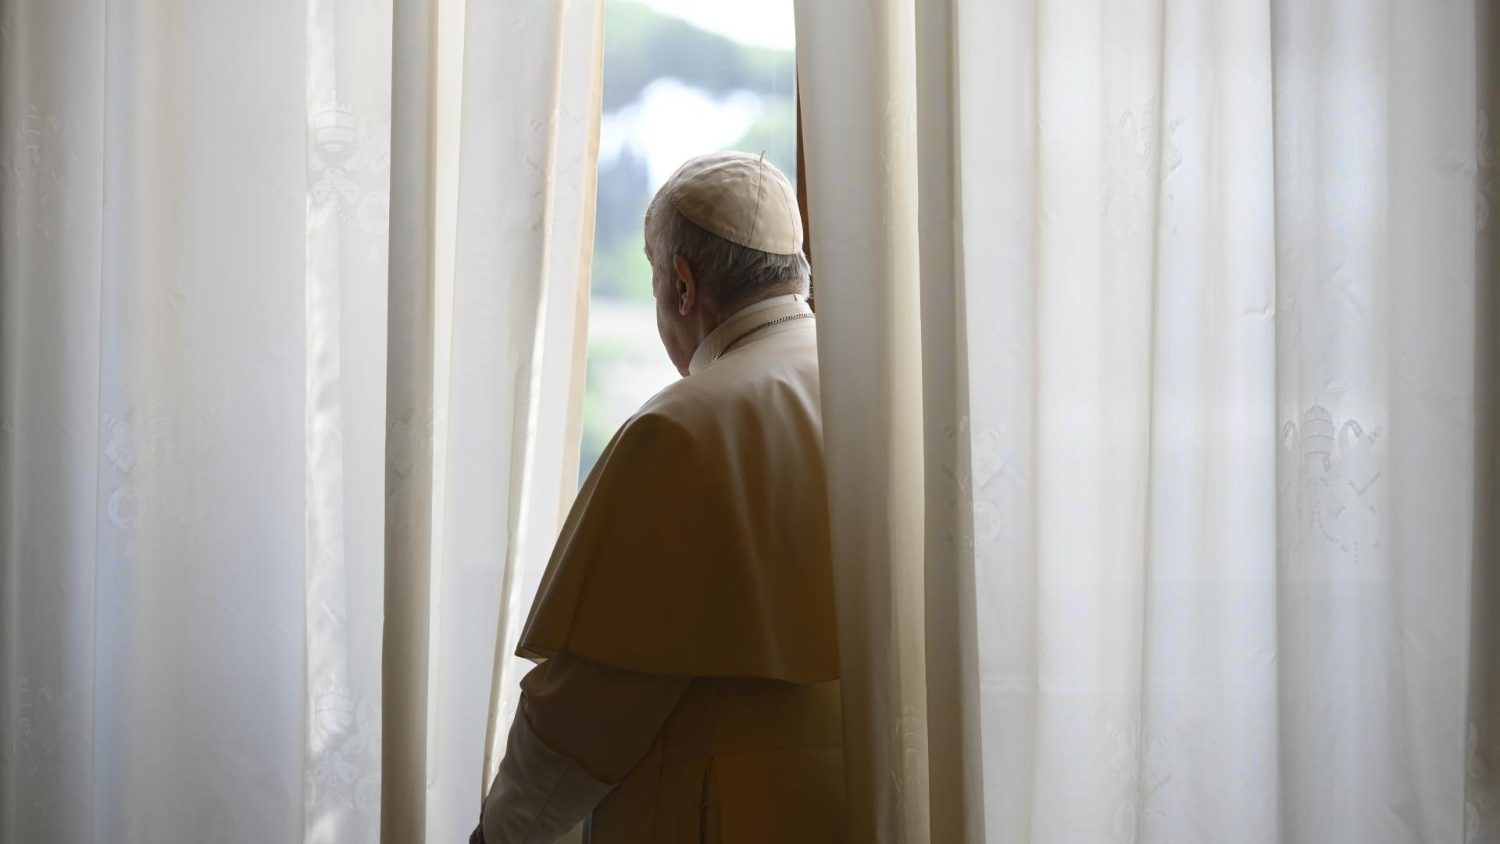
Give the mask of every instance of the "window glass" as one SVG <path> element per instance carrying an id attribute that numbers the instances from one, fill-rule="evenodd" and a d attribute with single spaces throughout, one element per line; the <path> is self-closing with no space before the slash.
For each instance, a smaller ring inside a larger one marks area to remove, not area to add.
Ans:
<path id="1" fill-rule="evenodd" d="M 603 111 L 601 128 L 596 227 L 592 275 L 580 483 L 614 432 L 646 399 L 677 378 L 656 333 L 650 268 L 643 254 L 643 215 L 654 192 L 685 158 L 727 148 L 765 155 L 790 178 L 795 178 L 795 85 L 792 0 L 610 0 L 606 4 Z"/>

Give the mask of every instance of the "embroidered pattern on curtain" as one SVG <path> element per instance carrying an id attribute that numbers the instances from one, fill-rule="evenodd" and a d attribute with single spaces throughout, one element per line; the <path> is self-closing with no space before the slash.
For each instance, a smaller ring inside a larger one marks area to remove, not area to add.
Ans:
<path id="1" fill-rule="evenodd" d="M 459 0 L 309 0 L 247 4 L 138 4 L 130 0 L 0 3 L 0 841 L 287 841 L 462 840 L 477 822 L 486 775 L 487 722 L 510 720 L 515 606 L 546 562 L 537 537 L 551 536 L 574 484 L 598 107 L 600 0 L 474 4 Z"/>
<path id="2" fill-rule="evenodd" d="M 1494 454 L 1484 444 L 1493 425 L 1494 242 L 1483 212 L 1494 177 L 1484 129 L 1493 113 L 1493 4 L 1230 2 L 820 2 L 798 4 L 798 53 L 820 333 L 848 730 L 852 820 L 862 841 L 1494 841 L 1494 586 Z"/>

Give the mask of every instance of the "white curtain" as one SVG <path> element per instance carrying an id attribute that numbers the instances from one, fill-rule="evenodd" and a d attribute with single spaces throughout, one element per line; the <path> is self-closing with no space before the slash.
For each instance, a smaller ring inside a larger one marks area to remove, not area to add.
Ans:
<path id="1" fill-rule="evenodd" d="M 1493 3 L 1253 0 L 820 0 L 798 4 L 798 55 L 837 576 L 854 840 L 957 842 L 1500 842 L 1500 707 L 1496 612 L 1496 283 L 1493 218 L 1496 12 Z"/>
<path id="2" fill-rule="evenodd" d="M 0 0 L 0 842 L 313 841 L 464 840 L 478 818 L 489 722 L 508 719 L 491 677 L 513 646 L 517 596 L 544 561 L 531 537 L 551 535 L 576 465 L 577 400 L 599 90 L 599 1 L 319 0 L 161 4 L 115 0 Z"/>

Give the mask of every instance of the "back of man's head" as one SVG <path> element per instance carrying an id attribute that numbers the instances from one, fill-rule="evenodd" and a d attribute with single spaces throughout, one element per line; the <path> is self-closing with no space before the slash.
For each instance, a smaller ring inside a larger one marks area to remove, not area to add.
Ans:
<path id="1" fill-rule="evenodd" d="M 668 179 L 650 203 L 645 217 L 645 233 L 653 263 L 659 271 L 667 272 L 676 255 L 682 255 L 701 282 L 704 293 L 721 308 L 731 308 L 781 293 L 808 293 L 810 268 L 802 252 L 803 233 L 794 191 L 785 176 L 762 157 L 728 151 L 697 157 L 686 162 Z"/>

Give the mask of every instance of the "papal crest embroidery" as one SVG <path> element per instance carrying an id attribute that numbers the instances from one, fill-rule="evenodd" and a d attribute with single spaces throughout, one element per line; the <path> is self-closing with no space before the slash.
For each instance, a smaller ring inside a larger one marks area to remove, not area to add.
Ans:
<path id="1" fill-rule="evenodd" d="M 388 224 L 389 194 L 384 188 L 386 180 L 381 171 L 389 167 L 390 155 L 390 127 L 375 127 L 355 116 L 350 106 L 342 103 L 328 103 L 316 110 L 312 123 L 312 143 L 310 167 L 312 172 L 313 224 L 318 227 L 336 219 L 339 224 L 379 234 L 384 232 Z"/>
<path id="2" fill-rule="evenodd" d="M 1286 422 L 1281 431 L 1280 492 L 1285 516 L 1292 529 L 1290 539 L 1298 548 L 1313 540 L 1329 543 L 1356 564 L 1380 546 L 1377 485 L 1383 471 L 1376 452 L 1380 431 L 1365 429 L 1358 420 L 1348 419 L 1339 426 L 1330 411 L 1315 403 L 1303 412 L 1300 423 Z"/>

